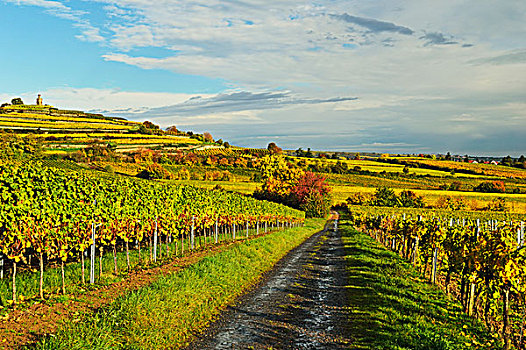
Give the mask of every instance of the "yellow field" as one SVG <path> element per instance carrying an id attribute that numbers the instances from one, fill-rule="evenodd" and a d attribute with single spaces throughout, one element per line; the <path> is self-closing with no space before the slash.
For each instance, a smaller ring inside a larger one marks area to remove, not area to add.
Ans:
<path id="1" fill-rule="evenodd" d="M 178 184 L 185 184 L 208 189 L 211 189 L 216 186 L 219 185 L 228 191 L 233 191 L 244 194 L 250 194 L 254 192 L 258 187 L 262 187 L 260 183 L 251 182 L 225 181 L 213 181 L 191 180 L 171 180 L 170 182 Z"/>
<path id="2" fill-rule="evenodd" d="M 404 165 L 386 163 L 374 161 L 366 160 L 339 160 L 327 159 L 323 162 L 328 162 L 335 163 L 339 161 L 346 163 L 350 170 L 358 165 L 362 170 L 373 172 L 394 172 L 403 173 Z M 438 176 L 442 177 L 447 176 L 451 176 L 451 172 L 430 169 L 420 168 L 409 168 L 409 174 Z M 474 178 L 483 177 L 482 175 L 466 174 L 459 173 L 454 175 L 455 177 L 468 178 Z"/>
<path id="3" fill-rule="evenodd" d="M 8 120 L 2 120 L 0 117 L 0 126 L 9 127 L 33 128 L 35 129 L 39 128 L 52 129 L 68 129 L 93 130 L 97 129 L 114 130 L 129 130 L 135 127 L 131 125 L 116 125 L 112 124 L 92 123 L 78 123 L 49 122 L 29 120 L 20 121 Z"/>
<path id="4" fill-rule="evenodd" d="M 118 145 L 129 145 L 152 144 L 179 144 L 183 143 L 190 144 L 201 144 L 198 140 L 186 138 L 166 138 L 162 137 L 152 138 L 129 138 L 116 138 L 108 140 L 103 140 L 106 142 L 110 142 L 114 143 Z M 77 144 L 88 143 L 96 139 L 97 138 L 76 138 L 70 141 Z M 56 140 L 58 141 L 47 142 L 55 144 L 68 143 L 68 140 Z"/>
<path id="5" fill-rule="evenodd" d="M 38 114 L 20 113 L 14 113 L 10 114 L 0 114 L 0 119 L 6 121 L 23 121 L 48 122 L 53 121 L 76 122 L 81 122 L 105 124 L 124 125 L 128 125 L 131 123 L 124 121 L 117 121 L 109 119 L 101 119 L 85 117 L 70 117 L 54 116 Z"/>
<path id="6" fill-rule="evenodd" d="M 409 158 L 398 158 L 396 159 L 427 165 L 441 167 L 446 167 L 457 170 L 461 170 L 462 169 L 472 171 L 483 175 L 500 177 L 515 178 L 526 178 L 526 170 L 498 165 L 486 164 L 477 164 L 461 162 L 436 160 L 423 158 L 407 157 Z"/>
<path id="7" fill-rule="evenodd" d="M 427 205 L 434 205 L 441 197 L 448 196 L 456 198 L 461 197 L 467 201 L 469 205 L 479 208 L 487 206 L 494 198 L 505 198 L 512 212 L 517 213 L 526 213 L 526 194 L 510 194 L 488 193 L 452 191 L 434 190 L 410 190 L 423 197 Z M 367 193 L 374 193 L 376 189 L 372 187 L 348 186 L 331 186 L 333 190 L 333 203 L 335 204 L 345 202 L 346 199 L 353 194 L 358 192 Z M 405 189 L 395 188 L 394 192 L 399 193 Z"/>
<path id="8" fill-rule="evenodd" d="M 113 133 L 106 133 L 101 132 L 97 133 L 51 133 L 39 134 L 35 136 L 46 138 L 46 137 L 67 138 L 75 139 L 82 138 L 112 138 L 129 139 L 133 138 L 140 139 L 155 139 L 161 137 L 157 135 L 139 134 L 129 133 L 121 133 L 117 132 Z M 188 143 L 196 140 L 191 138 L 187 136 L 175 136 L 167 135 L 162 138 L 171 138 L 184 140 Z M 36 135 L 33 133 L 21 133 L 20 136 L 23 137 L 30 135 Z"/>

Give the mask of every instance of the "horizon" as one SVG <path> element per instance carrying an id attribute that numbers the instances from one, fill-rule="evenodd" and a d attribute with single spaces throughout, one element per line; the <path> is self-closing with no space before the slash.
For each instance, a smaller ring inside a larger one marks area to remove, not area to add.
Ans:
<path id="1" fill-rule="evenodd" d="M 143 0 L 97 1 L 0 0 L 2 48 L 16 47 L 0 57 L 4 75 L 0 85 L 0 100 L 8 102 L 16 96 L 30 103 L 41 93 L 45 103 L 65 109 L 76 109 L 139 121 L 149 120 L 164 128 L 175 124 L 179 129 L 206 132 L 240 146 L 263 147 L 273 141 L 284 149 L 313 148 L 327 152 L 426 153 L 446 153 L 484 157 L 518 157 L 526 152 L 526 105 L 524 93 L 526 86 L 526 3 L 519 1 L 471 6 L 451 0 L 439 3 L 414 1 L 366 3 L 293 1 L 267 2 L 167 2 L 154 6 Z"/>

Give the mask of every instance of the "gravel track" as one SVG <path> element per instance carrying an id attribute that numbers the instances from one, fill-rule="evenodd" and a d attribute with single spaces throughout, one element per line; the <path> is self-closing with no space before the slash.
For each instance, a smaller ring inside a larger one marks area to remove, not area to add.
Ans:
<path id="1" fill-rule="evenodd" d="M 251 291 L 238 299 L 236 304 L 229 307 L 187 350 L 216 349 L 342 349 L 350 347 L 349 335 L 351 332 L 349 324 L 350 314 L 346 289 L 348 285 L 348 274 L 346 270 L 345 252 L 339 233 L 331 228 L 315 234 L 280 260 L 271 272 Z"/>

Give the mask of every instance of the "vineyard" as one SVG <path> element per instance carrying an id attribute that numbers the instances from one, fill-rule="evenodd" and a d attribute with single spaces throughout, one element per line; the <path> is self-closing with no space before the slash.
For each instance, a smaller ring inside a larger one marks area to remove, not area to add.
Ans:
<path id="1" fill-rule="evenodd" d="M 458 212 L 424 211 L 420 210 L 397 212 L 393 209 L 375 208 L 351 207 L 350 212 L 355 226 L 417 266 L 420 270 L 431 282 L 440 284 L 448 293 L 456 296 L 464 306 L 464 311 L 483 320 L 492 332 L 500 332 L 506 344 L 506 350 L 512 344 L 518 348 L 525 348 L 524 329 L 526 322 L 526 266 L 524 215 L 506 216 L 493 214 L 476 216 Z"/>
<path id="2" fill-rule="evenodd" d="M 5 130 L 24 138 L 30 135 L 35 135 L 41 143 L 45 155 L 64 156 L 87 147 L 94 142 L 102 142 L 111 144 L 117 152 L 127 152 L 145 148 L 165 149 L 169 151 L 175 149 L 181 149 L 198 148 L 202 145 L 202 141 L 179 132 L 165 133 L 152 123 L 146 124 L 127 120 L 122 118 L 105 116 L 101 114 L 88 113 L 70 110 L 62 110 L 49 106 L 25 105 L 9 105 L 0 108 L 0 130 Z"/>
<path id="3" fill-rule="evenodd" d="M 97 114 L 86 113 L 78 111 L 71 111 L 59 110 L 52 107 L 24 105 L 18 106 L 9 106 L 0 108 L 0 128 L 6 129 L 8 128 L 34 130 L 38 129 L 59 130 L 66 129 L 76 131 L 105 130 L 126 131 L 138 128 L 139 123 L 129 121 L 119 118 L 112 118 Z"/>
<path id="4" fill-rule="evenodd" d="M 233 157 L 240 156 L 244 154 L 247 155 L 251 155 L 261 157 L 269 154 L 269 151 L 265 149 L 249 148 L 225 148 L 211 147 L 213 148 L 208 148 L 196 150 L 194 153 L 200 156 L 228 156 Z"/>
<path id="5" fill-rule="evenodd" d="M 476 164 L 461 162 L 447 161 L 443 161 L 421 158 L 405 158 L 396 158 L 397 161 L 406 164 L 417 167 L 432 169 L 447 172 L 454 171 L 467 174 L 490 176 L 504 178 L 526 178 L 526 172 L 523 170 L 489 164 Z"/>
<path id="6" fill-rule="evenodd" d="M 39 296 L 43 299 L 45 267 L 53 265 L 61 267 L 62 290 L 65 294 L 65 264 L 77 260 L 82 261 L 82 273 L 76 278 L 79 283 L 85 281 L 84 260 L 89 250 L 91 260 L 90 283 L 94 282 L 94 257 L 99 256 L 102 276 L 102 256 L 105 251 L 113 253 L 115 274 L 117 274 L 117 251 L 122 250 L 126 259 L 126 269 L 131 270 L 130 249 L 137 248 L 139 262 L 141 258 L 141 246 L 147 247 L 147 253 L 154 262 L 164 243 L 167 254 L 169 249 L 194 249 L 197 239 L 211 240 L 214 235 L 216 243 L 220 233 L 229 234 L 232 238 L 249 233 L 249 229 L 258 233 L 269 228 L 298 225 L 304 221 L 304 213 L 284 206 L 222 191 L 208 191 L 189 186 L 176 186 L 156 182 L 117 177 L 99 177 L 89 172 L 76 172 L 65 169 L 47 167 L 36 161 L 30 161 L 18 164 L 8 163 L 0 164 L 0 195 L 2 199 L 0 210 L 0 245 L 4 256 L 1 261 L 2 276 L 6 267 L 12 267 L 11 302 L 17 302 L 17 270 L 26 270 L 39 267 Z M 2 294 L 3 303 L 8 302 Z"/>

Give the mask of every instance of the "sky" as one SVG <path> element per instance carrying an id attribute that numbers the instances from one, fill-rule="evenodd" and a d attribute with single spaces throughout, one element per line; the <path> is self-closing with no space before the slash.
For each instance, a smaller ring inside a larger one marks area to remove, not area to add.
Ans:
<path id="1" fill-rule="evenodd" d="M 43 94 L 44 102 L 60 108 L 100 112 L 139 121 L 149 120 L 164 127 L 175 125 L 181 130 L 206 131 L 235 145 L 261 148 L 273 141 L 285 149 L 309 148 L 330 151 L 410 153 L 443 153 L 498 156 L 526 154 L 526 1 L 452 0 L 317 0 L 193 0 L 0 0 L 0 101 L 5 102 L 20 96 L 27 103 L 34 103 L 37 93 Z"/>

